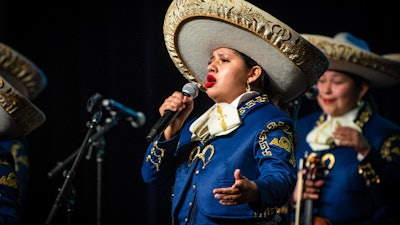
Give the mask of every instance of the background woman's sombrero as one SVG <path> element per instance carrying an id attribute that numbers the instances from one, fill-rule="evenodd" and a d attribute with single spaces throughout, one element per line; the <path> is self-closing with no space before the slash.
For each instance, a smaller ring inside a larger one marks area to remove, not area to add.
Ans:
<path id="1" fill-rule="evenodd" d="M 204 84 L 207 73 L 207 66 L 212 50 L 221 47 L 233 48 L 251 57 L 264 68 L 269 75 L 271 81 L 286 102 L 291 101 L 307 91 L 317 80 L 327 68 L 328 62 L 323 53 L 287 25 L 255 6 L 243 0 L 233 1 L 191 0 L 173 0 L 165 16 L 164 25 L 164 37 L 167 49 L 173 62 L 186 79 L 197 83 L 202 91 L 206 90 Z"/>
<path id="2" fill-rule="evenodd" d="M 383 57 L 387 59 L 396 61 L 400 62 L 400 53 L 387 53 L 389 54 L 384 54 Z"/>
<path id="3" fill-rule="evenodd" d="M 45 116 L 42 111 L 35 106 L 28 98 L 23 95 L 16 89 L 0 76 L 0 105 L 3 107 L 0 107 L 0 140 L 4 140 L 18 138 L 28 134 L 35 129 L 41 125 L 45 120 Z"/>
<path id="4" fill-rule="evenodd" d="M 32 62 L 24 56 L 14 49 L 4 43 L 0 43 L 0 75 L 5 79 L 12 85 L 19 90 L 19 92 L 30 99 L 34 99 L 47 85 L 47 80 L 45 75 L 40 68 L 39 68 Z"/>
<path id="5" fill-rule="evenodd" d="M 34 98 L 46 87 L 47 83 L 46 77 L 41 70 L 25 57 L 7 45 L 0 43 L 0 129 L 0 141 L 5 140 L 19 138 L 28 134 L 45 122 L 45 114 L 29 100 Z"/>
<path id="6" fill-rule="evenodd" d="M 302 34 L 302 36 L 319 48 L 329 58 L 329 69 L 345 72 L 359 76 L 369 81 L 371 88 L 379 88 L 388 87 L 393 85 L 400 84 L 400 63 L 398 54 L 389 54 L 382 56 L 371 52 L 367 43 L 363 40 L 354 36 L 347 32 L 341 32 L 332 37 L 334 38 L 321 35 L 311 34 Z"/>

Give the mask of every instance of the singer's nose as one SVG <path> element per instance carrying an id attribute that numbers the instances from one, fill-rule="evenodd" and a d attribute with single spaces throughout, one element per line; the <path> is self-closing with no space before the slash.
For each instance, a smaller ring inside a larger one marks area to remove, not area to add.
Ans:
<path id="1" fill-rule="evenodd" d="M 212 72 L 216 72 L 216 68 L 214 64 L 212 63 L 214 62 L 210 62 L 208 66 L 207 65 L 207 69 L 208 73 Z"/>

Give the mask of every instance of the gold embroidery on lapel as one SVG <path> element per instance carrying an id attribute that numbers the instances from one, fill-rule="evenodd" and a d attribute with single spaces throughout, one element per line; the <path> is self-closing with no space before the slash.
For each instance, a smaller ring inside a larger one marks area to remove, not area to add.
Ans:
<path id="1" fill-rule="evenodd" d="M 331 153 L 327 153 L 321 156 L 321 168 L 325 176 L 329 174 L 330 171 L 333 167 L 335 163 L 335 156 Z M 312 163 L 310 163 L 310 159 L 315 158 L 313 157 L 318 157 L 317 154 L 318 153 L 313 152 L 309 154 L 306 160 L 306 166 L 308 166 Z"/>
<path id="2" fill-rule="evenodd" d="M 215 152 L 214 146 L 212 145 L 208 145 L 207 144 L 201 152 L 199 146 L 194 147 L 190 153 L 188 163 L 188 167 L 190 167 L 194 162 L 197 158 L 201 159 L 203 163 L 202 169 L 205 169 L 206 165 L 210 162 Z M 207 156 L 207 152 L 209 154 L 208 157 Z M 207 158 L 206 160 L 206 156 Z"/>

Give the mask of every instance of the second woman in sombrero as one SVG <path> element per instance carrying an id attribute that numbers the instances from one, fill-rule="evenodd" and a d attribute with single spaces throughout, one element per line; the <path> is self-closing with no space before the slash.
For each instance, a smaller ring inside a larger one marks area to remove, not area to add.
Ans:
<path id="1" fill-rule="evenodd" d="M 314 218 L 321 218 L 333 225 L 359 225 L 363 224 L 386 225 L 400 224 L 399 216 L 400 164 L 400 127 L 396 124 L 379 114 L 374 106 L 369 89 L 384 88 L 400 84 L 400 62 L 395 60 L 396 54 L 381 56 L 370 51 L 365 41 L 347 32 L 341 32 L 333 37 L 311 34 L 303 35 L 322 50 L 327 56 L 330 62 L 328 70 L 321 76 L 316 85 L 318 92 L 316 99 L 321 110 L 298 119 L 297 132 L 299 139 L 296 155 L 298 161 L 308 153 L 304 160 L 307 168 L 312 168 L 312 162 L 320 159 L 319 171 L 315 179 L 308 179 L 305 184 L 303 199 L 314 201 L 312 211 Z M 298 200 L 299 193 L 296 191 L 293 199 Z M 299 184 L 295 187 L 299 190 L 303 185 Z"/>
<path id="2" fill-rule="evenodd" d="M 267 13 L 245 1 L 223 1 L 197 0 L 181 1 L 172 1 L 164 22 L 164 32 L 167 49 L 173 61 L 185 78 L 194 83 L 216 103 L 199 118 L 186 121 L 194 106 L 193 98 L 184 95 L 180 92 L 175 92 L 165 100 L 158 110 L 162 116 L 167 110 L 180 111 L 177 117 L 160 136 L 150 143 L 144 157 L 142 168 L 142 175 L 145 183 L 160 184 L 173 182 L 172 218 L 174 224 L 273 224 L 278 208 L 287 201 L 295 185 L 296 173 L 294 156 L 293 121 L 285 110 L 285 105 L 308 90 L 328 66 L 327 58 L 315 47 L 288 26 Z"/>

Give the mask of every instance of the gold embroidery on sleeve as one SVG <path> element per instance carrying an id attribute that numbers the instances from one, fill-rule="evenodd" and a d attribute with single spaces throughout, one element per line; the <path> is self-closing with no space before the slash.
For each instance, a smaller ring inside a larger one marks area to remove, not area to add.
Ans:
<path id="1" fill-rule="evenodd" d="M 10 187 L 15 188 L 17 189 L 19 184 L 17 175 L 14 173 L 9 173 L 7 177 L 5 176 L 0 177 L 0 184 L 5 185 Z"/>
<path id="2" fill-rule="evenodd" d="M 274 145 L 284 149 L 289 152 L 293 152 L 294 147 L 293 144 L 293 134 L 290 130 L 289 126 L 283 122 L 272 122 L 267 125 L 267 130 L 264 130 L 260 133 L 259 138 L 259 145 L 262 150 L 262 154 L 265 156 L 270 156 L 273 154 L 271 153 L 269 145 Z M 267 135 L 269 132 L 278 128 L 284 130 L 282 131 L 289 135 L 285 136 L 273 138 L 273 140 L 268 143 L 267 142 Z"/>
<path id="3" fill-rule="evenodd" d="M 159 142 L 155 141 L 151 150 L 151 152 L 146 158 L 146 162 L 150 162 L 149 161 L 154 165 L 156 166 L 156 170 L 158 171 L 163 158 L 165 153 L 165 149 L 161 148 L 158 147 L 158 143 Z M 153 155 L 154 157 L 151 156 Z"/>

